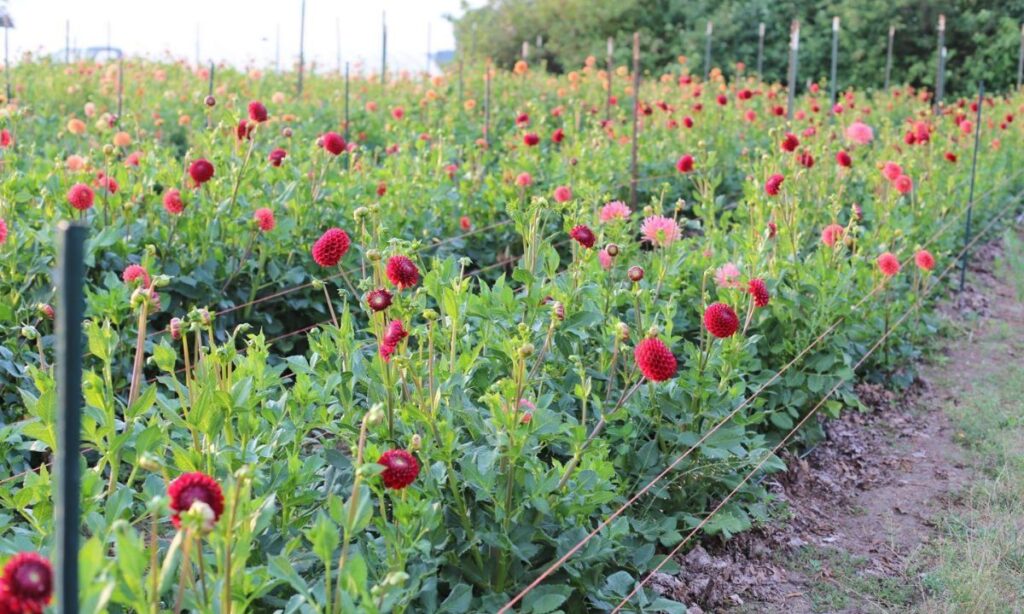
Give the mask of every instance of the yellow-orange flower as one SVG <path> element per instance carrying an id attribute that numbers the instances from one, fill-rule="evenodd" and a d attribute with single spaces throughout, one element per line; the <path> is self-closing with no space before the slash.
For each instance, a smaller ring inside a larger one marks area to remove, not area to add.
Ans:
<path id="1" fill-rule="evenodd" d="M 84 134 L 87 128 L 85 122 L 81 120 L 76 118 L 71 118 L 67 123 L 67 130 L 73 134 L 79 135 Z"/>
<path id="2" fill-rule="evenodd" d="M 474 110 L 476 106 L 476 101 L 473 99 L 466 99 L 463 104 L 465 110 L 470 111 Z"/>
<path id="3" fill-rule="evenodd" d="M 190 116 L 186 114 L 184 115 L 179 116 L 178 121 L 178 125 L 180 126 L 184 126 L 190 124 L 191 120 Z"/>
<path id="4" fill-rule="evenodd" d="M 120 147 L 127 147 L 132 143 L 132 139 L 130 135 L 126 132 L 121 131 L 116 133 L 113 138 L 113 145 Z"/>
<path id="5" fill-rule="evenodd" d="M 528 70 L 528 63 L 524 60 L 520 60 L 515 63 L 513 70 L 515 74 L 520 75 L 524 75 Z"/>

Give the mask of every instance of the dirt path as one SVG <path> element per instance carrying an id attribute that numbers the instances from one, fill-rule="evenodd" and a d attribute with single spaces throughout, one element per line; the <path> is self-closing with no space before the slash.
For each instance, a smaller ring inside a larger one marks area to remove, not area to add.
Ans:
<path id="1" fill-rule="evenodd" d="M 960 506 L 961 496 L 980 471 L 962 444 L 964 435 L 945 409 L 974 394 L 974 382 L 990 381 L 992 374 L 1024 363 L 1024 308 L 1006 275 L 992 274 L 1001 249 L 989 245 L 976 253 L 968 290 L 943 307 L 942 313 L 956 330 L 957 343 L 939 340 L 946 348 L 920 370 L 920 377 L 908 393 L 898 397 L 880 386 L 862 384 L 857 388 L 862 400 L 876 410 L 869 413 L 846 411 L 841 419 L 825 424 L 829 439 L 804 459 L 788 458 L 789 471 L 766 482 L 780 500 L 778 521 L 722 544 L 710 541 L 691 551 L 680 560 L 680 574 L 657 576 L 655 585 L 666 594 L 691 605 L 690 613 L 727 611 L 740 613 L 879 612 L 909 612 L 934 607 L 928 573 L 932 545 L 939 537 L 941 520 Z"/>

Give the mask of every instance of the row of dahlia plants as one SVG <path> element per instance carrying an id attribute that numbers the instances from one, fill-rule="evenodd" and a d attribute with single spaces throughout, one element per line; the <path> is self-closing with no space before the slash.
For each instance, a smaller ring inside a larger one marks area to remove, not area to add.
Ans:
<path id="1" fill-rule="evenodd" d="M 872 95 L 850 90 L 830 115 L 816 85 L 803 94 L 795 120 L 784 121 L 781 88 L 751 79 L 698 81 L 677 70 L 641 89 L 638 206 L 629 206 L 629 88 L 617 77 L 610 121 L 604 120 L 604 77 L 592 64 L 560 78 L 530 71 L 494 72 L 490 133 L 483 139 L 478 76 L 459 102 L 456 78 L 355 80 L 350 126 L 343 125 L 338 78 L 313 77 L 302 100 L 285 96 L 282 76 L 223 71 L 212 99 L 206 98 L 203 73 L 186 66 L 128 62 L 127 116 L 111 117 L 114 71 L 101 65 L 27 66 L 39 78 L 6 107 L 9 141 L 3 152 L 0 283 L 8 294 L 1 359 L 5 402 L 2 552 L 14 555 L 0 579 L 13 611 L 37 611 L 48 603 L 51 575 L 43 557 L 52 547 L 52 482 L 48 463 L 56 444 L 51 240 L 54 220 L 79 216 L 91 224 L 83 445 L 83 608 L 88 611 L 494 611 L 705 434 L 715 433 L 522 602 L 523 612 L 585 611 L 613 604 L 836 384 L 843 384 L 825 412 L 857 407 L 852 366 L 903 311 L 918 304 L 957 251 L 973 132 L 972 102 L 958 101 L 932 116 L 927 94 L 903 88 Z M 1015 98 L 984 101 L 976 215 L 984 221 L 1017 206 L 1018 153 L 1002 143 L 1019 136 Z M 903 383 L 914 376 L 909 362 L 939 325 L 926 309 L 876 355 L 863 375 Z M 746 486 L 704 529 L 727 537 L 768 516 L 770 496 L 757 484 Z M 650 596 L 652 610 L 685 611 L 669 599 Z M 812 422 L 801 443 L 821 438 L 821 425 Z M 733 408 L 764 387 L 742 412 Z"/>

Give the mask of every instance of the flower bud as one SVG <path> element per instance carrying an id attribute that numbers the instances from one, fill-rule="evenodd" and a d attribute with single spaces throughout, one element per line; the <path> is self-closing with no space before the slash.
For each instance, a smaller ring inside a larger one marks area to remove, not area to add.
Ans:
<path id="1" fill-rule="evenodd" d="M 642 267 L 634 265 L 628 269 L 627 274 L 630 280 L 636 283 L 640 282 L 644 277 L 644 270 Z"/>
<path id="2" fill-rule="evenodd" d="M 382 258 L 382 254 L 379 250 L 375 249 L 371 249 L 366 252 L 366 258 L 372 262 L 379 262 Z"/>
<path id="3" fill-rule="evenodd" d="M 290 127 L 286 127 L 282 129 L 281 133 L 284 138 L 291 138 L 293 134 L 293 132 L 291 128 Z"/>
<path id="4" fill-rule="evenodd" d="M 182 324 L 182 320 L 177 317 L 173 317 L 170 321 L 168 331 L 170 335 L 173 340 L 179 340 L 181 337 Z"/>
<path id="5" fill-rule="evenodd" d="M 420 434 L 414 434 L 411 439 L 409 446 L 409 450 L 414 452 L 419 451 L 422 447 L 422 440 Z"/>
<path id="6" fill-rule="evenodd" d="M 526 358 L 532 356 L 535 350 L 534 344 L 527 343 L 520 347 L 518 353 L 521 358 Z"/>
<path id="7" fill-rule="evenodd" d="M 21 327 L 21 336 L 29 340 L 36 340 L 39 336 L 37 329 L 33 326 L 28 325 Z"/>
<path id="8" fill-rule="evenodd" d="M 207 95 L 204 100 L 204 104 L 209 107 L 212 107 L 216 105 L 216 100 L 214 96 L 212 95 Z"/>
<path id="9" fill-rule="evenodd" d="M 379 403 L 372 406 L 365 418 L 368 424 L 375 424 L 381 421 L 384 417 L 384 413 L 381 405 Z"/>
<path id="10" fill-rule="evenodd" d="M 141 455 L 138 462 L 139 467 L 147 471 L 156 472 L 160 470 L 161 466 L 160 460 L 156 456 L 151 453 L 146 452 Z"/>
<path id="11" fill-rule="evenodd" d="M 559 301 L 552 302 L 552 312 L 555 318 L 561 321 L 565 319 L 565 308 L 563 303 Z"/>
<path id="12" fill-rule="evenodd" d="M 615 257 L 619 254 L 620 250 L 619 246 L 614 243 L 609 243 L 605 248 L 606 253 L 610 256 Z"/>
<path id="13" fill-rule="evenodd" d="M 104 155 L 109 157 L 113 155 L 115 150 L 114 146 L 111 144 L 105 144 L 102 149 Z"/>
<path id="14" fill-rule="evenodd" d="M 49 320 L 53 320 L 55 316 L 55 312 L 53 307 L 51 305 L 43 303 L 39 303 L 37 306 L 37 311 L 44 317 Z"/>
<path id="15" fill-rule="evenodd" d="M 422 316 L 425 320 L 430 321 L 436 321 L 439 317 L 439 313 L 432 309 L 427 309 L 422 312 Z"/>

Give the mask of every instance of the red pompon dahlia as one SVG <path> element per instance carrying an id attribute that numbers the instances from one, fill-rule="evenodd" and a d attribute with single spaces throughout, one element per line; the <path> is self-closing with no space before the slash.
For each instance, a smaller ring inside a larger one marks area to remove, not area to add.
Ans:
<path id="1" fill-rule="evenodd" d="M 369 292 L 367 296 L 367 305 L 375 312 L 379 312 L 388 308 L 392 303 L 392 294 L 384 288 L 379 288 Z"/>
<path id="2" fill-rule="evenodd" d="M 735 334 L 739 327 L 739 321 L 738 317 L 733 309 L 727 305 L 722 303 L 714 303 L 707 308 L 704 314 L 704 322 L 705 326 L 710 333 L 716 337 L 721 338 L 726 338 Z"/>
<path id="3" fill-rule="evenodd" d="M 259 208 L 254 213 L 254 218 L 260 230 L 264 232 L 268 232 L 274 229 L 276 225 L 276 222 L 274 214 L 272 210 L 268 208 Z"/>
<path id="4" fill-rule="evenodd" d="M 554 191 L 554 197 L 555 201 L 560 203 L 569 201 L 572 197 L 572 193 L 570 188 L 566 186 L 558 186 Z"/>
<path id="5" fill-rule="evenodd" d="M 913 181 L 908 175 L 900 175 L 892 182 L 895 189 L 902 194 L 908 194 L 913 188 Z"/>
<path id="6" fill-rule="evenodd" d="M 645 377 L 652 381 L 659 382 L 665 381 L 673 377 L 677 373 L 678 364 L 676 359 L 666 344 L 654 336 L 643 340 L 635 347 L 634 356 L 636 364 Z"/>
<path id="7" fill-rule="evenodd" d="M 877 262 L 879 269 L 885 276 L 890 277 L 896 275 L 900 269 L 900 264 L 898 258 L 890 252 L 885 252 L 878 257 Z"/>
<path id="8" fill-rule="evenodd" d="M 276 167 L 280 167 L 287 156 L 287 152 L 283 149 L 277 148 L 272 150 L 268 156 L 268 160 L 272 166 Z"/>
<path id="9" fill-rule="evenodd" d="M 848 168 L 852 166 L 852 159 L 849 153 L 841 149 L 836 155 L 836 160 L 839 165 L 843 167 Z"/>
<path id="10" fill-rule="evenodd" d="M 396 286 L 399 290 L 414 286 L 419 282 L 420 275 L 417 267 L 413 261 L 404 255 L 397 255 L 390 258 L 387 263 L 386 268 L 386 274 L 391 283 Z"/>
<path id="11" fill-rule="evenodd" d="M 172 522 L 175 528 L 180 528 L 180 515 L 190 510 L 194 503 L 199 502 L 206 504 L 214 512 L 213 523 L 218 520 L 224 509 L 224 499 L 222 490 L 218 483 L 211 477 L 200 472 L 193 472 L 181 475 L 169 484 L 167 493 L 170 500 L 170 507 L 173 511 Z"/>
<path id="12" fill-rule="evenodd" d="M 340 155 L 345 150 L 346 144 L 342 136 L 335 132 L 326 132 L 321 138 L 323 148 L 335 156 Z"/>
<path id="13" fill-rule="evenodd" d="M 248 118 L 254 122 L 261 123 L 267 121 L 268 117 L 268 112 L 266 107 L 259 101 L 253 101 L 248 104 Z"/>
<path id="14" fill-rule="evenodd" d="M 768 305 L 770 301 L 770 294 L 764 281 L 759 278 L 753 278 L 749 280 L 748 287 L 748 291 L 753 298 L 755 306 L 759 308 L 762 308 Z"/>
<path id="15" fill-rule="evenodd" d="M 463 231 L 470 231 L 472 228 L 472 223 L 471 219 L 467 216 L 461 216 L 459 221 L 460 229 Z"/>
<path id="16" fill-rule="evenodd" d="M 0 246 L 6 242 L 9 233 L 7 223 L 0 217 Z"/>
<path id="17" fill-rule="evenodd" d="M 540 140 L 539 136 L 535 133 L 526 133 L 523 137 L 523 141 L 526 146 L 531 147 L 536 146 Z"/>
<path id="18" fill-rule="evenodd" d="M 174 188 L 170 188 L 164 193 L 163 200 L 163 206 L 168 213 L 174 215 L 179 215 L 183 213 L 185 206 L 179 190 Z"/>
<path id="19" fill-rule="evenodd" d="M 593 247 L 597 239 L 591 229 L 584 225 L 576 225 L 569 233 L 572 238 L 585 248 L 589 249 Z"/>
<path id="20" fill-rule="evenodd" d="M 349 237 L 345 231 L 339 228 L 330 228 L 313 244 L 312 250 L 312 254 L 316 263 L 323 267 L 331 267 L 336 265 L 346 253 L 350 246 L 350 241 Z"/>
<path id="21" fill-rule="evenodd" d="M 565 133 L 563 128 L 557 128 L 552 134 L 551 141 L 557 144 L 562 142 L 564 139 Z"/>
<path id="22" fill-rule="evenodd" d="M 0 577 L 0 612 L 15 614 L 40 614 L 52 600 L 53 582 L 53 572 L 51 563 L 48 559 L 35 552 L 21 552 L 10 559 L 6 564 Z"/>
<path id="23" fill-rule="evenodd" d="M 694 169 L 694 160 L 693 156 L 689 154 L 685 154 L 679 158 L 676 164 L 677 171 L 684 173 L 691 173 Z"/>
<path id="24" fill-rule="evenodd" d="M 236 129 L 236 137 L 239 141 L 251 139 L 251 135 L 256 126 L 256 122 L 252 122 L 248 119 L 244 118 L 238 121 Z"/>
<path id="25" fill-rule="evenodd" d="M 130 283 L 141 280 L 143 287 L 150 287 L 150 277 L 145 268 L 137 264 L 129 264 L 124 270 L 122 274 L 122 280 L 126 283 Z"/>
<path id="26" fill-rule="evenodd" d="M 207 182 L 214 176 L 215 170 L 213 164 L 204 158 L 200 158 L 191 163 L 188 170 L 190 176 L 197 187 Z"/>
<path id="27" fill-rule="evenodd" d="M 377 462 L 386 468 L 381 474 L 382 480 L 386 488 L 394 490 L 404 489 L 414 482 L 420 471 L 420 465 L 416 458 L 408 451 L 399 449 L 385 451 Z"/>
<path id="28" fill-rule="evenodd" d="M 782 184 L 784 180 L 784 176 L 780 174 L 774 174 L 769 177 L 765 184 L 765 193 L 771 196 L 775 196 L 779 194 Z"/>
<path id="29" fill-rule="evenodd" d="M 404 328 L 402 321 L 397 319 L 391 321 L 385 331 L 380 344 L 379 352 L 384 361 L 388 362 L 400 343 L 408 336 L 408 332 Z"/>
<path id="30" fill-rule="evenodd" d="M 955 153 L 947 151 L 944 155 L 945 159 L 949 162 L 955 164 L 957 161 L 957 157 Z"/>
<path id="31" fill-rule="evenodd" d="M 933 256 L 929 251 L 922 249 L 915 254 L 915 262 L 918 267 L 923 270 L 929 271 L 933 270 L 935 264 L 935 260 Z"/>
<path id="32" fill-rule="evenodd" d="M 799 140 L 796 135 L 790 133 L 786 133 L 784 139 L 781 144 L 781 150 L 788 152 L 794 152 L 799 145 Z"/>
<path id="33" fill-rule="evenodd" d="M 81 212 L 89 209 L 94 205 L 94 191 L 86 184 L 79 183 L 72 186 L 67 193 L 67 199 L 70 205 Z"/>

